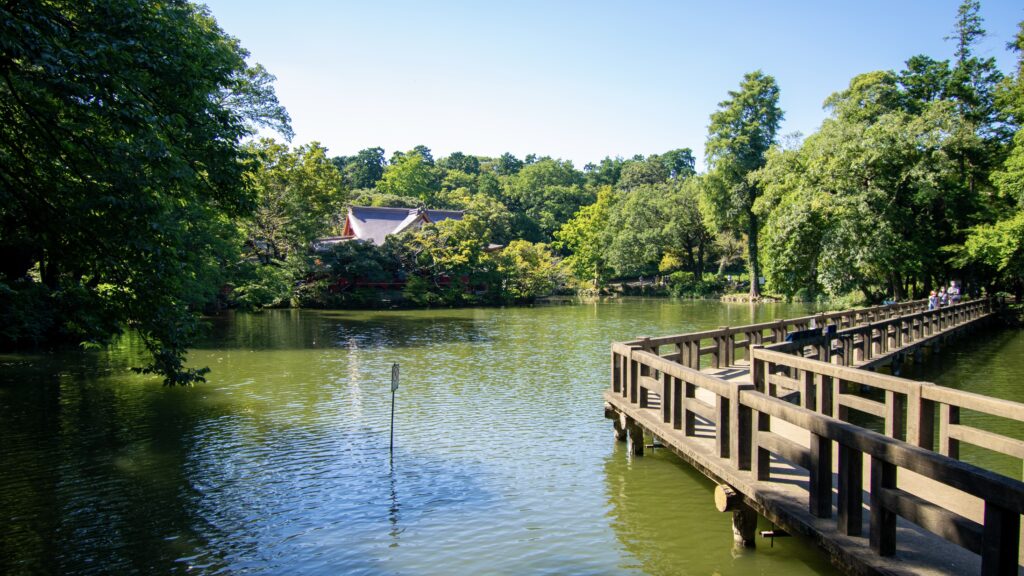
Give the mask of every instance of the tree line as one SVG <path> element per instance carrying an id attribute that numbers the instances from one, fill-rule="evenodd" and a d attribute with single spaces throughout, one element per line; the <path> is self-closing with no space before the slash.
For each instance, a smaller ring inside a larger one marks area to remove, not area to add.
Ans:
<path id="1" fill-rule="evenodd" d="M 1024 86 L 1024 26 L 1010 48 L 1018 53 L 1017 69 L 1007 76 L 974 51 L 985 34 L 978 1 L 963 1 L 956 16 L 953 60 L 912 55 L 901 70 L 862 73 L 824 102 L 830 115 L 813 135 L 780 137 L 779 85 L 764 71 L 750 72 L 711 114 L 705 146 L 706 170 L 698 174 L 691 148 L 603 160 L 578 169 L 569 161 L 539 155 L 486 157 L 458 151 L 437 159 L 426 145 L 387 154 L 383 148 L 367 148 L 351 156 L 333 156 L 317 142 L 292 146 L 289 117 L 274 95 L 272 75 L 250 63 L 240 43 L 220 30 L 206 9 L 184 1 L 153 3 L 142 0 L 57 1 L 0 6 L 0 222 L 0 347 L 101 345 L 126 328 L 140 333 L 154 360 L 140 371 L 161 373 L 169 384 L 201 381 L 205 369 L 188 369 L 183 362 L 202 311 L 225 306 L 379 306 L 382 291 L 353 288 L 352 280 L 393 286 L 412 305 L 519 304 L 560 289 L 598 291 L 616 279 L 664 275 L 673 294 L 709 294 L 727 289 L 722 276 L 743 266 L 752 299 L 764 291 L 789 298 L 839 298 L 855 294 L 862 302 L 923 296 L 930 289 L 955 278 L 973 289 L 1022 291 L 1024 232 Z M 315 239 L 339 232 L 347 205 L 465 210 L 466 216 L 388 239 L 383 246 L 349 242 L 314 252 Z M 285 141 L 253 138 L 268 127 Z"/>

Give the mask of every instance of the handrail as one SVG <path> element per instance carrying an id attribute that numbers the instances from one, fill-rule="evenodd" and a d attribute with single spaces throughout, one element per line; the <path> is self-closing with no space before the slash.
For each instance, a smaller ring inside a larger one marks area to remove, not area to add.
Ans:
<path id="1" fill-rule="evenodd" d="M 748 350 L 753 345 L 783 342 L 790 332 L 816 327 L 834 326 L 841 329 L 926 310 L 927 299 L 895 304 L 843 311 L 826 312 L 797 318 L 772 321 L 736 327 L 725 326 L 712 330 L 653 338 L 640 337 L 622 344 L 638 346 L 659 353 L 663 346 L 674 346 L 673 350 L 663 356 L 693 368 L 701 368 L 704 357 L 710 357 L 710 367 L 730 366 L 734 361 L 737 350 Z M 708 346 L 703 345 L 705 340 L 711 340 Z M 738 336 L 746 338 L 741 341 Z"/>
<path id="2" fill-rule="evenodd" d="M 870 414 L 882 413 L 886 435 L 907 441 L 922 448 L 933 449 L 937 412 L 940 417 L 938 423 L 939 453 L 958 459 L 960 444 L 965 442 L 1017 458 L 1024 458 L 1024 442 L 1015 438 L 960 424 L 960 410 L 967 410 L 1024 423 L 1024 403 L 992 398 L 965 391 L 844 366 L 779 351 L 777 347 L 752 349 L 753 362 L 766 362 L 768 374 L 780 369 L 797 372 L 803 406 L 846 421 L 850 410 L 866 411 Z M 912 331 L 901 335 L 893 329 L 897 324 L 915 321 L 929 322 L 931 316 L 941 314 L 941 310 L 920 312 L 907 317 L 879 322 L 870 326 L 872 330 L 892 336 L 905 345 L 918 341 Z M 957 317 L 961 323 L 980 318 L 982 301 L 962 304 Z M 886 390 L 885 404 L 856 396 L 857 385 Z M 839 332 L 830 338 L 842 340 L 853 334 L 866 334 L 864 326 Z M 830 341 L 825 346 L 835 348 Z"/>
<path id="3" fill-rule="evenodd" d="M 714 426 L 716 453 L 738 470 L 751 470 L 757 480 L 770 481 L 769 453 L 775 452 L 810 471 L 809 512 L 820 519 L 832 517 L 832 467 L 839 468 L 837 527 L 844 534 L 860 535 L 863 510 L 863 456 L 871 457 L 870 545 L 880 556 L 895 553 L 896 517 L 901 515 L 948 540 L 982 555 L 983 574 L 1016 573 L 1020 526 L 1019 517 L 1024 511 L 1024 482 L 957 460 L 959 442 L 986 442 L 985 446 L 1024 458 L 1024 442 L 958 423 L 961 408 L 1024 422 L 1024 404 L 872 372 L 845 365 L 853 360 L 848 347 L 855 345 L 860 351 L 859 363 L 924 339 L 945 329 L 970 323 L 989 313 L 989 302 L 976 301 L 931 311 L 902 306 L 910 314 L 879 319 L 877 311 L 866 314 L 867 322 L 820 335 L 820 339 L 766 346 L 756 342 L 758 330 L 774 329 L 771 340 L 813 319 L 818 327 L 825 325 L 817 316 L 657 339 L 644 338 L 612 345 L 612 397 L 638 408 L 653 408 L 656 396 L 662 422 L 687 437 L 696 436 L 700 419 Z M 985 519 L 981 524 L 897 488 L 896 481 L 899 469 L 911 471 L 981 499 L 985 505 Z M 720 368 L 734 363 L 734 349 L 747 346 L 753 384 L 738 384 L 699 371 L 701 356 L 709 354 Z M 843 421 L 849 409 L 867 409 L 886 418 L 885 435 Z M 772 417 L 806 430 L 812 440 L 810 450 L 770 431 Z M 885 390 L 886 404 L 852 396 L 841 389 L 844 381 Z M 797 387 L 804 406 L 796 406 L 772 395 L 773 384 Z M 940 452 L 931 451 L 936 410 L 939 414 Z M 668 344 L 678 345 L 678 352 L 661 356 L 659 347 Z M 856 314 L 834 314 L 838 326 Z M 701 388 L 713 397 L 713 403 L 698 399 Z M 748 336 L 745 344 L 734 341 L 737 333 Z M 809 347 L 819 358 L 803 357 Z M 712 347 L 702 346 L 703 339 L 712 339 Z M 839 445 L 838 454 L 833 454 L 833 441 Z"/>

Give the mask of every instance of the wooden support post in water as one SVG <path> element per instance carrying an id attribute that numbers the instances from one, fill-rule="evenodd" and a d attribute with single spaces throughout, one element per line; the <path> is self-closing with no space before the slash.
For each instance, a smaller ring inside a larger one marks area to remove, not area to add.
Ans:
<path id="1" fill-rule="evenodd" d="M 754 548 L 756 544 L 755 540 L 758 515 L 753 509 L 744 502 L 742 495 L 726 484 L 720 484 L 716 487 L 714 496 L 716 508 L 721 512 L 732 512 L 732 527 L 735 545 L 750 548 Z"/>
<path id="2" fill-rule="evenodd" d="M 644 436 L 642 427 L 631 418 L 626 417 L 626 427 L 628 431 L 628 445 L 630 454 L 637 456 L 642 456 L 644 453 Z"/>
<path id="3" fill-rule="evenodd" d="M 618 413 L 613 419 L 613 428 L 615 441 L 626 442 L 627 440 L 626 415 L 622 413 Z"/>

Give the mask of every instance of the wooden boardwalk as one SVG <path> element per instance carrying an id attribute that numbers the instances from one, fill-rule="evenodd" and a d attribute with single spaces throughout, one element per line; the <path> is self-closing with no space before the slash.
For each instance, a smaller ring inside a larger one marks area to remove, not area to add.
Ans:
<path id="1" fill-rule="evenodd" d="M 1024 459 L 1023 441 L 960 424 L 960 413 L 965 410 L 1024 422 L 1024 405 L 879 373 L 874 368 L 889 363 L 893 373 L 928 347 L 935 349 L 957 333 L 971 330 L 992 317 L 991 302 L 981 300 L 930 311 L 917 302 L 659 338 L 644 338 L 612 345 L 612 387 L 605 393 L 606 415 L 614 421 L 617 438 L 630 441 L 632 454 L 643 454 L 645 432 L 719 484 L 716 496 L 720 509 L 732 511 L 737 539 L 753 541 L 751 515 L 755 511 L 790 532 L 813 538 L 843 571 L 857 574 L 1021 574 L 1020 527 L 1024 505 L 1024 483 L 957 460 L 962 441 Z M 876 418 L 880 434 L 847 421 L 857 412 Z"/>

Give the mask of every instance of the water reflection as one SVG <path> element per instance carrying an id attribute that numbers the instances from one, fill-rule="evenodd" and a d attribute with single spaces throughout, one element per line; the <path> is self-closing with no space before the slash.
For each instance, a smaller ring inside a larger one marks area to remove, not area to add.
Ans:
<path id="1" fill-rule="evenodd" d="M 375 312 L 371 311 L 351 312 L 296 310 L 269 310 L 254 314 L 227 312 L 222 315 L 208 318 L 209 327 L 208 332 L 197 345 L 197 349 L 227 349 L 274 350 L 336 348 L 356 348 L 379 350 L 489 341 L 487 313 L 477 309 L 409 311 L 401 313 Z"/>
<path id="2" fill-rule="evenodd" d="M 0 573 L 266 573 L 630 573 L 660 570 L 685 554 L 703 553 L 675 537 L 684 518 L 665 505 L 666 520 L 655 506 L 612 500 L 606 493 L 612 481 L 626 494 L 647 491 L 647 459 L 622 470 L 600 410 L 600 394 L 607 385 L 608 343 L 642 334 L 658 335 L 748 321 L 750 309 L 709 303 L 626 300 L 589 306 L 384 313 L 285 311 L 217 318 L 205 345 L 189 353 L 191 364 L 212 367 L 208 383 L 192 388 L 163 388 L 158 378 L 136 376 L 127 369 L 144 361 L 142 344 L 128 337 L 106 352 L 60 357 L 0 356 L 0 505 L 9 521 L 0 530 Z M 388 455 L 391 362 L 402 364 L 403 382 L 396 405 L 394 459 Z M 663 486 L 675 486 L 686 473 L 673 463 L 652 478 Z M 644 525 L 673 526 L 666 537 L 630 536 Z M 800 315 L 793 307 L 777 314 Z"/>
<path id="3" fill-rule="evenodd" d="M 610 520 L 618 539 L 632 558 L 623 567 L 654 575 L 689 574 L 834 574 L 835 570 L 812 544 L 796 538 L 777 541 L 770 547 L 766 541 L 759 542 L 756 550 L 736 548 L 733 543 L 730 514 L 719 513 L 714 506 L 712 482 L 666 450 L 648 451 L 643 457 L 628 459 L 624 444 L 617 443 L 614 451 L 605 460 L 606 493 Z M 760 529 L 769 529 L 770 525 L 762 518 Z"/>
<path id="4" fill-rule="evenodd" d="M 902 376 L 997 398 L 1024 402 L 1024 389 L 1020 386 L 1024 365 L 1024 332 L 1018 329 L 1001 329 L 993 326 L 981 337 L 969 335 L 951 340 L 937 350 L 926 352 L 923 363 L 907 365 Z M 1021 459 L 962 443 L 960 456 L 963 460 L 1014 478 L 1022 478 Z M 1018 439 L 1024 440 L 1024 423 L 980 414 L 969 410 L 961 410 L 961 423 Z"/>

